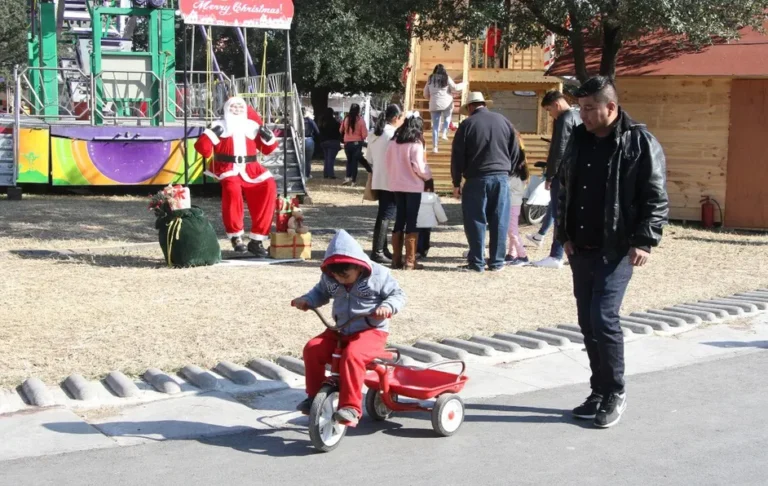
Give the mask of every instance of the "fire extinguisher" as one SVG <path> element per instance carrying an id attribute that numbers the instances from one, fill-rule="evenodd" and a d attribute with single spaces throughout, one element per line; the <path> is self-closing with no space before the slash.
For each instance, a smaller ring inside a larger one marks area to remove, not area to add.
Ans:
<path id="1" fill-rule="evenodd" d="M 701 218 L 702 224 L 705 229 L 710 229 L 715 227 L 715 206 L 716 204 L 720 212 L 720 224 L 722 224 L 722 210 L 718 202 L 709 196 L 704 196 L 700 202 L 701 204 Z"/>

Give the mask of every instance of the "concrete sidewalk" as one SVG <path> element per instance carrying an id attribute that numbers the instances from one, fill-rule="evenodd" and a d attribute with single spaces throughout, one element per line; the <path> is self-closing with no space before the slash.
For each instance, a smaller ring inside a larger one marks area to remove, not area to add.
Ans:
<path id="1" fill-rule="evenodd" d="M 234 434 L 249 431 L 262 431 L 267 434 L 285 428 L 305 429 L 307 419 L 294 411 L 295 404 L 305 396 L 299 383 L 287 389 L 242 395 L 235 395 L 226 391 L 205 392 L 120 408 L 112 407 L 76 412 L 61 408 L 46 409 L 0 416 L 0 461 L 94 449 L 114 448 L 167 440 L 194 439 Z M 728 358 L 768 348 L 768 314 L 701 328 L 671 337 L 652 336 L 626 343 L 628 387 L 632 387 L 632 376 L 714 360 Z M 589 376 L 588 359 L 581 345 L 560 349 L 536 358 L 508 363 L 498 363 L 499 359 L 469 358 L 467 373 L 471 379 L 461 395 L 465 401 L 503 395 L 507 396 L 568 385 L 587 384 Z M 585 397 L 589 390 L 584 386 Z"/>

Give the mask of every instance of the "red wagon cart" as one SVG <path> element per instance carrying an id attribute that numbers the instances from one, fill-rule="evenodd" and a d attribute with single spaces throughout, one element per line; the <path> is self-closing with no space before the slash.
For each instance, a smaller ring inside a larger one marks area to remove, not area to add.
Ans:
<path id="1" fill-rule="evenodd" d="M 369 388 L 365 400 L 365 407 L 368 415 L 378 421 L 386 420 L 394 412 L 431 412 L 433 430 L 440 436 L 450 436 L 457 432 L 464 420 L 465 411 L 463 402 L 458 394 L 464 387 L 468 379 L 465 374 L 466 364 L 459 360 L 441 362 L 422 368 L 400 365 L 400 354 L 397 350 L 387 349 L 382 357 L 376 359 L 368 365 L 364 384 Z M 314 399 L 310 410 L 309 431 L 313 446 L 319 451 L 327 452 L 336 448 L 346 433 L 348 424 L 335 421 L 332 416 L 338 407 L 339 395 L 339 363 L 344 344 L 340 338 L 331 363 L 331 375 Z M 313 309 L 328 329 L 338 332 L 355 320 L 367 316 L 357 316 L 338 326 L 331 325 L 317 310 Z M 461 368 L 459 375 L 435 368 L 459 364 Z M 434 403 L 426 404 L 417 402 L 435 399 Z M 402 402 L 403 397 L 417 401 Z"/>

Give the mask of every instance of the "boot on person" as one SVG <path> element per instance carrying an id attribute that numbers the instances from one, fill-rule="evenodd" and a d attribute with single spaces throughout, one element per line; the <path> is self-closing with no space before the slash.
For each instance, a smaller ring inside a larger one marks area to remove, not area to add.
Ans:
<path id="1" fill-rule="evenodd" d="M 418 241 L 419 233 L 410 233 L 405 236 L 405 257 L 404 270 L 419 270 L 424 268 L 423 265 L 416 262 L 416 258 Z"/>
<path id="2" fill-rule="evenodd" d="M 243 240 L 240 236 L 236 236 L 231 238 L 231 243 L 234 251 L 238 253 L 245 253 L 249 250 L 243 241 Z"/>
<path id="3" fill-rule="evenodd" d="M 373 262 L 381 264 L 391 264 L 392 262 L 391 256 L 387 257 L 385 250 L 386 250 L 388 220 L 378 220 L 378 218 L 375 226 L 370 257 Z"/>
<path id="4" fill-rule="evenodd" d="M 404 233 L 402 232 L 393 232 L 392 239 L 393 253 L 391 267 L 393 269 L 399 269 L 403 268 L 403 247 L 404 239 L 403 241 Z"/>
<path id="5" fill-rule="evenodd" d="M 269 255 L 268 250 L 264 248 L 262 242 L 258 240 L 250 240 L 247 247 L 247 251 L 259 258 L 267 258 Z"/>

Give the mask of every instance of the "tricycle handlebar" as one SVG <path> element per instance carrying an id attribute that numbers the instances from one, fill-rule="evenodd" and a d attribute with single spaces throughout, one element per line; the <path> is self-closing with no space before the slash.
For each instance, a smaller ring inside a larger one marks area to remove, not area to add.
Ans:
<path id="1" fill-rule="evenodd" d="M 371 315 L 369 314 L 354 316 L 345 322 L 341 324 L 334 325 L 330 323 L 328 319 L 316 308 L 311 308 L 327 328 L 332 331 L 339 332 L 350 324 L 357 319 L 370 317 Z"/>

